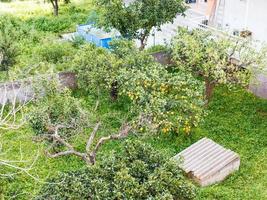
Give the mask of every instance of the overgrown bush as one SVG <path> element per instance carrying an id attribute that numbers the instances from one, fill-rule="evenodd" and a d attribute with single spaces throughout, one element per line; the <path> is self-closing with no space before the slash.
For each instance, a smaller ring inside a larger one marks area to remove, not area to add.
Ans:
<path id="1" fill-rule="evenodd" d="M 35 50 L 34 46 L 40 43 L 40 39 L 44 36 L 38 32 L 32 27 L 21 20 L 21 19 L 7 15 L 0 17 L 0 70 L 4 71 L 8 71 L 10 76 L 10 69 L 11 71 L 15 68 L 23 68 L 29 64 L 29 54 L 31 54 L 33 50 Z"/>
<path id="2" fill-rule="evenodd" d="M 187 134 L 191 133 L 192 128 L 197 126 L 201 120 L 204 113 L 203 108 L 204 103 L 203 99 L 204 91 L 203 83 L 187 73 L 177 72 L 170 73 L 165 67 L 155 62 L 152 57 L 143 52 L 142 52 L 124 59 L 124 67 L 120 67 L 117 79 L 118 85 L 121 87 L 119 91 L 121 95 L 127 95 L 132 101 L 132 111 L 142 114 L 138 120 L 139 124 L 145 125 L 144 121 L 148 121 L 149 129 L 160 130 L 164 133 L 173 132 L 178 133 L 183 132 Z"/>
<path id="3" fill-rule="evenodd" d="M 31 25 L 32 25 L 39 31 L 51 32 L 58 33 L 64 30 L 65 30 L 70 27 L 72 23 L 70 19 L 67 17 L 60 17 L 56 18 L 41 16 L 43 17 L 33 18 L 31 19 L 27 22 Z"/>
<path id="4" fill-rule="evenodd" d="M 121 154 L 114 154 L 111 156 L 107 157 L 101 162 L 94 166 L 76 171 L 65 173 L 51 179 L 44 185 L 35 200 L 44 200 L 48 199 L 52 200 L 65 199 L 104 199 L 108 200 L 123 199 L 160 199 L 165 200 L 170 199 L 189 200 L 195 198 L 195 188 L 189 183 L 185 179 L 176 162 L 169 160 L 161 153 L 155 150 L 150 146 L 137 141 L 127 141 Z"/>
<path id="5" fill-rule="evenodd" d="M 11 66 L 15 64 L 16 57 L 18 54 L 18 45 L 17 43 L 21 36 L 22 37 L 24 33 L 22 28 L 21 27 L 20 21 L 19 21 L 12 17 L 6 16 L 1 16 L 0 19 L 0 70 L 3 71 L 8 71 Z"/>
<path id="6" fill-rule="evenodd" d="M 214 88 L 218 85 L 226 85 L 230 87 L 240 86 L 247 87 L 249 83 L 251 76 L 256 65 L 259 70 L 266 67 L 267 47 L 261 48 L 262 46 L 255 47 L 251 41 L 243 40 L 235 40 L 229 37 L 224 37 L 214 36 L 214 34 L 210 32 L 199 30 L 189 30 L 180 28 L 171 45 L 173 61 L 177 63 L 176 68 L 186 71 L 186 73 L 190 73 L 200 78 L 205 81 L 206 89 L 206 99 L 208 103 L 213 94 Z"/>
<path id="7" fill-rule="evenodd" d="M 114 56 L 109 52 L 105 49 L 96 47 L 93 45 L 89 44 L 82 47 L 76 54 L 72 62 L 72 68 L 78 75 L 78 79 L 79 87 L 84 89 L 86 91 L 92 91 L 92 90 L 96 91 L 100 89 L 107 88 L 109 87 L 109 80 L 117 76 L 116 69 L 116 61 Z"/>
<path id="8" fill-rule="evenodd" d="M 58 125 L 67 126 L 59 133 L 64 134 L 61 136 L 68 137 L 72 134 L 76 134 L 84 128 L 88 121 L 88 114 L 82 108 L 80 104 L 79 100 L 71 96 L 71 92 L 67 89 L 58 88 L 57 83 L 52 83 L 55 81 L 49 81 L 49 87 L 45 87 L 45 96 L 40 99 L 35 103 L 31 112 L 29 121 L 32 128 L 37 135 L 49 134 L 51 130 L 50 129 Z M 42 94 L 44 89 L 41 89 Z"/>
<path id="9" fill-rule="evenodd" d="M 35 28 L 39 31 L 58 33 L 65 31 L 69 31 L 70 29 L 74 30 L 76 25 L 78 24 L 85 23 L 87 19 L 88 15 L 86 10 L 77 8 L 73 6 L 67 6 L 66 8 L 62 7 L 62 13 L 67 13 L 63 15 L 59 15 L 58 17 L 43 16 L 32 18 L 27 21 L 27 24 L 34 27 Z"/>
<path id="10" fill-rule="evenodd" d="M 116 55 L 118 58 L 122 58 L 122 59 L 126 57 L 127 56 L 135 54 L 139 53 L 138 52 L 138 51 L 133 40 L 123 39 L 125 38 L 119 38 L 121 39 L 116 39 L 111 41 L 110 44 L 111 49 L 110 49 L 112 53 Z"/>
<path id="11" fill-rule="evenodd" d="M 73 68 L 78 74 L 80 87 L 89 90 L 96 90 L 100 88 L 108 88 L 112 99 L 115 101 L 119 93 L 122 96 L 128 96 L 132 101 L 131 111 L 137 116 L 136 124 L 141 125 L 141 129 L 147 125 L 156 131 L 161 130 L 165 133 L 170 132 L 174 132 L 178 133 L 183 130 L 187 135 L 191 132 L 192 128 L 197 126 L 201 120 L 203 112 L 204 100 L 204 92 L 203 83 L 188 73 L 177 72 L 171 73 L 163 66 L 159 64 L 150 56 L 145 52 L 139 51 L 127 40 L 114 41 L 112 45 L 111 53 L 104 49 L 95 47 L 91 45 L 85 46 L 77 53 L 73 61 Z"/>
<path id="12" fill-rule="evenodd" d="M 44 44 L 41 46 L 36 47 L 34 53 L 34 55 L 36 59 L 37 57 L 39 62 L 44 62 L 53 63 L 55 64 L 62 63 L 70 59 L 70 57 L 74 55 L 75 54 L 75 50 L 70 43 L 64 43 L 66 42 L 59 43 L 48 41 L 44 41 Z"/>
<path id="13" fill-rule="evenodd" d="M 146 49 L 146 52 L 152 54 L 153 53 L 164 52 L 168 51 L 168 47 L 163 45 L 156 45 L 154 46 L 153 46 L 149 48 Z"/>
<path id="14" fill-rule="evenodd" d="M 72 39 L 71 43 L 73 47 L 78 48 L 81 46 L 85 44 L 85 39 L 83 37 L 79 36 L 74 36 Z"/>

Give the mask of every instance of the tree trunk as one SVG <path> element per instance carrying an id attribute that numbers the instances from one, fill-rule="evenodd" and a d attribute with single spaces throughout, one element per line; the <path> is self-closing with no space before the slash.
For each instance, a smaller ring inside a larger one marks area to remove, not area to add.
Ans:
<path id="1" fill-rule="evenodd" d="M 140 40 L 141 44 L 140 49 L 139 47 L 140 51 L 143 51 L 145 47 L 146 43 L 145 45 L 144 40 Z"/>
<path id="2" fill-rule="evenodd" d="M 207 79 L 205 79 L 205 96 L 206 104 L 207 106 L 210 101 L 212 97 L 215 85 L 214 83 Z"/>
<path id="3" fill-rule="evenodd" d="M 118 85 L 117 81 L 114 81 L 111 85 L 110 96 L 113 101 L 116 101 L 118 97 Z"/>
<path id="4" fill-rule="evenodd" d="M 141 51 L 143 51 L 145 48 L 147 40 L 147 37 L 145 33 L 141 38 L 140 41 L 141 45 L 139 49 Z"/>
<path id="5" fill-rule="evenodd" d="M 53 6 L 54 14 L 54 16 L 58 16 L 59 11 L 58 0 L 50 0 Z"/>

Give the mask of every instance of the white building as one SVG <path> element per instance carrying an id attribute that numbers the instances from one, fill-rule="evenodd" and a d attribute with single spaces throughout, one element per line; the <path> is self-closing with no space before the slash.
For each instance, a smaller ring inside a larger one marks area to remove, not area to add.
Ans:
<path id="1" fill-rule="evenodd" d="M 191 6 L 193 9 L 206 15 L 210 25 L 228 32 L 231 34 L 239 35 L 243 33 L 251 34 L 252 39 L 261 41 L 262 42 L 267 42 L 267 21 L 266 23 L 267 15 L 266 11 L 267 7 L 267 0 L 206 0 L 198 0 L 196 4 Z"/>

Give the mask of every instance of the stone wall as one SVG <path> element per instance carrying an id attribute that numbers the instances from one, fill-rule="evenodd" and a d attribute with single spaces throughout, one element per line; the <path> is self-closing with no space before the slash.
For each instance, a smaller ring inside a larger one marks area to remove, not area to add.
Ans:
<path id="1" fill-rule="evenodd" d="M 263 74 L 257 74 L 255 78 L 255 79 L 252 80 L 250 84 L 250 88 L 249 86 L 250 91 L 257 96 L 262 98 L 267 99 L 267 75 Z"/>
<path id="2" fill-rule="evenodd" d="M 38 81 L 36 77 L 33 77 L 28 79 L 11 82 L 4 83 L 0 84 L 0 105 L 2 105 L 8 102 L 14 102 L 12 101 L 22 102 L 26 102 L 30 100 L 34 97 L 35 91 L 33 87 L 33 81 Z M 71 89 L 75 89 L 77 86 L 77 81 L 76 76 L 74 73 L 70 72 L 62 72 L 57 74 L 57 77 L 60 83 L 63 87 L 67 87 Z M 47 79 L 49 80 L 49 76 Z"/>

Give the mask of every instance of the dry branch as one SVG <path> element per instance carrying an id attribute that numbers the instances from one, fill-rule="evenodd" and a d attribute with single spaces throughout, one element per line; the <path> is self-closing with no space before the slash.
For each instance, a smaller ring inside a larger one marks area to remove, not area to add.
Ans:
<path id="1" fill-rule="evenodd" d="M 20 83 L 12 82 L 13 83 L 5 84 L 1 84 L 0 87 L 0 129 L 7 130 L 20 128 L 26 121 L 23 111 L 27 104 L 31 102 L 34 98 L 31 92 L 26 90 L 25 88 L 23 84 L 24 83 Z"/>
<path id="2" fill-rule="evenodd" d="M 131 126 L 127 124 L 123 125 L 119 132 L 120 133 L 115 134 L 105 137 L 101 137 L 98 141 L 95 146 L 92 150 L 90 150 L 95 138 L 97 132 L 101 124 L 99 121 L 95 126 L 89 137 L 87 141 L 85 151 L 83 152 L 76 151 L 74 147 L 59 135 L 59 131 L 61 128 L 65 128 L 67 127 L 63 125 L 59 125 L 54 128 L 54 133 L 50 135 L 50 136 L 46 134 L 45 137 L 50 137 L 55 142 L 62 144 L 65 148 L 66 146 L 67 150 L 55 153 L 50 153 L 47 149 L 46 154 L 51 158 L 56 158 L 61 156 L 74 155 L 80 158 L 85 161 L 88 165 L 92 165 L 95 164 L 96 159 L 96 155 L 101 146 L 106 142 L 112 140 L 117 140 L 122 139 L 128 136 L 131 129 Z"/>

